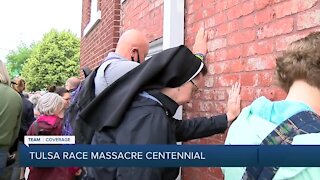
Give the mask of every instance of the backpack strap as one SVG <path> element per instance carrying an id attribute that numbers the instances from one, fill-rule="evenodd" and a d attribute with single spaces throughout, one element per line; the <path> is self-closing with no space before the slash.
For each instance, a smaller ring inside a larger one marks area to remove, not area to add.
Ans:
<path id="1" fill-rule="evenodd" d="M 296 114 L 284 121 L 279 125 L 262 141 L 261 145 L 291 145 L 294 137 L 297 135 L 313 133 L 320 133 L 320 117 L 313 112 L 309 111 L 303 111 Z M 242 178 L 243 180 L 252 179 L 262 180 L 263 179 L 272 179 L 275 175 L 280 167 L 247 167 L 245 172 Z"/>
<path id="2" fill-rule="evenodd" d="M 96 77 L 95 77 L 99 82 L 100 83 L 106 84 L 105 86 L 109 85 L 107 83 L 107 81 L 105 75 L 106 68 L 113 62 L 118 61 L 120 60 L 118 59 L 108 59 L 102 63 L 98 69 L 96 75 Z"/>

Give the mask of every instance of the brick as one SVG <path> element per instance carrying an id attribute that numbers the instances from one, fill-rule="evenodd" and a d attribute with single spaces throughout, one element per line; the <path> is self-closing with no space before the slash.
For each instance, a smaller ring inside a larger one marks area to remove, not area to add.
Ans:
<path id="1" fill-rule="evenodd" d="M 230 72 L 230 62 L 228 61 L 218 61 L 220 62 L 215 62 L 213 65 L 213 73 L 211 74 L 218 74 Z"/>
<path id="2" fill-rule="evenodd" d="M 208 18 L 204 20 L 204 25 L 206 29 L 213 27 L 216 25 L 216 22 L 214 18 Z M 190 19 L 190 23 L 191 22 L 195 22 L 194 17 L 191 16 L 190 18 L 192 18 L 192 21 Z"/>
<path id="3" fill-rule="evenodd" d="M 241 59 L 236 59 L 238 60 L 234 60 L 230 61 L 230 72 L 241 72 L 245 70 L 245 62 Z"/>
<path id="4" fill-rule="evenodd" d="M 206 54 L 205 63 L 209 64 L 215 61 L 214 57 L 215 59 L 215 52 L 210 52 Z"/>
<path id="5" fill-rule="evenodd" d="M 225 90 L 219 89 L 215 89 L 217 90 L 214 90 L 212 94 L 213 94 L 213 100 L 219 101 L 226 100 L 227 99 L 227 95 Z"/>
<path id="6" fill-rule="evenodd" d="M 212 88 L 214 83 L 214 80 L 212 76 L 207 76 L 205 79 L 204 86 L 208 88 Z"/>
<path id="7" fill-rule="evenodd" d="M 275 100 L 275 90 L 272 88 L 262 88 L 260 89 L 261 88 L 257 89 L 256 96 L 259 97 L 263 96 L 270 100 Z"/>
<path id="8" fill-rule="evenodd" d="M 211 18 L 215 13 L 215 7 L 210 7 L 202 10 L 202 14 L 203 18 Z"/>
<path id="9" fill-rule="evenodd" d="M 247 1 L 242 4 L 241 11 L 242 16 L 248 15 L 249 14 L 253 12 L 254 10 L 254 1 L 252 0 L 248 0 L 250 1 Z"/>
<path id="10" fill-rule="evenodd" d="M 227 8 L 233 7 L 234 6 L 240 3 L 242 1 L 240 0 L 224 0 L 227 1 Z"/>
<path id="11" fill-rule="evenodd" d="M 244 46 L 243 50 L 244 56 L 261 55 L 265 54 L 272 53 L 274 48 L 273 47 L 273 39 L 269 39 L 267 40 L 261 41 L 248 44 Z"/>
<path id="12" fill-rule="evenodd" d="M 215 3 L 214 1 L 210 0 L 202 0 L 202 4 L 201 2 L 202 6 L 203 7 L 207 7 L 205 8 L 211 7 L 209 8 L 214 7 Z M 214 8 L 213 11 L 215 10 Z"/>
<path id="13" fill-rule="evenodd" d="M 271 8 L 267 8 L 263 10 L 256 13 L 254 19 L 255 24 L 257 25 L 264 24 L 271 21 L 272 20 L 274 15 L 272 10 Z"/>
<path id="14" fill-rule="evenodd" d="M 256 55 L 257 54 L 256 52 L 255 45 L 256 43 L 254 42 L 252 43 L 250 43 L 243 45 L 243 56 L 247 57 L 248 56 Z"/>
<path id="15" fill-rule="evenodd" d="M 252 87 L 248 87 L 242 86 L 240 94 L 241 96 L 241 100 L 244 101 L 252 101 L 254 100 L 256 96 L 255 93 L 255 89 Z"/>
<path id="16" fill-rule="evenodd" d="M 234 46 L 236 47 L 227 48 L 227 58 L 228 60 L 233 59 L 237 59 L 241 57 L 242 55 L 242 46 Z"/>
<path id="17" fill-rule="evenodd" d="M 317 3 L 317 0 L 289 0 L 291 1 L 284 2 L 277 5 L 276 5 L 274 9 L 275 9 L 276 17 L 279 18 L 289 15 L 294 14 L 298 12 L 301 12 L 311 8 L 312 7 Z"/>
<path id="18" fill-rule="evenodd" d="M 285 91 L 279 88 L 275 88 L 275 99 L 280 100 L 284 100 L 286 98 L 287 94 Z"/>
<path id="19" fill-rule="evenodd" d="M 256 31 L 253 29 L 250 29 L 246 30 L 238 32 L 233 33 L 228 36 L 228 45 L 237 45 L 243 43 L 250 42 L 254 40 L 255 40 L 256 36 Z"/>
<path id="20" fill-rule="evenodd" d="M 226 106 L 225 102 L 221 101 L 216 101 L 215 104 L 215 108 L 213 110 L 215 111 L 212 111 L 218 113 L 216 114 L 221 114 L 225 112 L 225 106 Z M 217 135 L 214 137 L 217 137 L 218 139 L 222 139 L 220 138 L 221 136 L 222 135 Z"/>
<path id="21" fill-rule="evenodd" d="M 271 85 L 273 81 L 274 76 L 274 72 L 273 70 L 271 71 L 264 71 L 259 73 L 258 76 L 258 86 L 263 87 L 267 87 Z"/>
<path id="22" fill-rule="evenodd" d="M 217 39 L 216 39 L 209 41 L 207 47 L 208 45 L 208 51 L 213 51 L 217 49 L 219 49 L 225 47 L 226 47 L 227 42 L 225 38 L 219 38 Z"/>
<path id="23" fill-rule="evenodd" d="M 258 85 L 259 75 L 256 73 L 243 73 L 239 75 L 240 77 L 240 82 L 242 86 L 251 86 L 253 87 Z"/>
<path id="24" fill-rule="evenodd" d="M 270 40 L 260 41 L 257 43 L 255 48 L 258 55 L 261 55 L 271 53 L 273 52 L 273 39 L 268 39 Z"/>
<path id="25" fill-rule="evenodd" d="M 214 105 L 212 101 L 200 101 L 200 107 L 199 111 L 202 112 L 213 111 L 214 107 Z"/>
<path id="26" fill-rule="evenodd" d="M 190 25 L 194 22 L 196 21 L 194 20 L 195 18 L 194 19 L 195 15 L 193 14 L 189 14 L 191 15 L 185 16 L 186 27 L 187 26 L 188 27 Z"/>
<path id="27" fill-rule="evenodd" d="M 254 27 L 255 23 L 254 22 L 254 18 L 256 18 L 252 15 L 248 15 L 248 16 L 241 18 L 241 24 L 240 28 L 243 29 L 251 27 Z"/>
<path id="28" fill-rule="evenodd" d="M 225 23 L 220 25 L 216 28 L 216 37 L 221 36 L 228 34 L 228 24 Z"/>
<path id="29" fill-rule="evenodd" d="M 273 55 L 265 55 L 263 56 L 248 58 L 246 62 L 245 60 L 245 70 L 247 71 L 264 70 L 274 69 L 275 67 L 275 57 L 274 59 Z"/>
<path id="30" fill-rule="evenodd" d="M 216 13 L 221 12 L 227 9 L 227 1 L 225 0 L 221 1 L 216 2 L 215 9 L 215 11 Z"/>
<path id="31" fill-rule="evenodd" d="M 201 3 L 190 3 L 192 4 L 187 4 L 186 6 L 187 14 L 191 14 L 196 12 L 200 10 L 201 8 Z"/>
<path id="32" fill-rule="evenodd" d="M 214 64 L 208 64 L 207 66 L 208 72 L 210 75 L 214 75 L 215 73 L 215 68 Z"/>
<path id="33" fill-rule="evenodd" d="M 290 43 L 299 39 L 305 36 L 307 34 L 298 33 L 300 34 L 294 34 L 287 36 L 287 35 L 279 37 L 275 40 L 275 48 L 278 52 L 279 51 L 285 50 Z"/>
<path id="34" fill-rule="evenodd" d="M 239 30 L 240 26 L 239 24 L 239 20 L 236 19 L 228 23 L 228 32 L 231 33 L 235 31 Z"/>
<path id="35" fill-rule="evenodd" d="M 214 59 L 217 61 L 227 60 L 226 59 L 227 54 L 226 56 L 227 53 L 227 50 L 225 49 L 220 49 L 215 51 L 215 55 Z"/>
<path id="36" fill-rule="evenodd" d="M 198 22 L 203 19 L 203 16 L 202 11 L 198 11 L 196 12 L 195 13 L 195 17 L 194 18 L 195 22 Z"/>
<path id="37" fill-rule="evenodd" d="M 214 16 L 215 24 L 216 25 L 218 25 L 227 21 L 227 15 L 226 17 L 225 13 L 219 13 Z"/>
<path id="38" fill-rule="evenodd" d="M 239 76 L 234 74 L 223 74 L 218 76 L 217 75 L 217 79 L 215 85 L 217 87 L 221 87 L 230 86 L 234 84 L 236 82 L 238 82 L 239 78 Z"/>
<path id="39" fill-rule="evenodd" d="M 243 8 L 239 5 L 238 5 L 236 6 L 235 6 L 227 10 L 227 14 L 228 20 L 232 20 L 240 17 L 241 15 L 242 17 L 242 13 L 241 8 Z"/>
<path id="40" fill-rule="evenodd" d="M 266 7 L 272 3 L 272 1 L 268 0 L 254 0 L 255 5 L 256 9 L 257 10 L 258 10 L 262 9 Z"/>
<path id="41" fill-rule="evenodd" d="M 201 93 L 201 97 L 205 100 L 212 100 L 213 98 L 213 93 L 211 89 L 204 89 Z"/>
<path id="42" fill-rule="evenodd" d="M 320 9 L 316 9 L 318 10 L 312 10 L 314 11 L 307 12 L 303 14 L 299 14 L 297 18 L 297 26 L 298 30 L 300 30 L 308 28 L 315 27 L 320 25 Z"/>
<path id="43" fill-rule="evenodd" d="M 258 39 L 262 39 L 268 37 L 273 37 L 278 35 L 285 34 L 289 33 L 293 31 L 293 26 L 294 26 L 293 22 L 293 18 L 291 17 L 287 18 L 285 18 L 270 24 L 268 24 L 259 29 L 257 35 L 258 35 Z"/>

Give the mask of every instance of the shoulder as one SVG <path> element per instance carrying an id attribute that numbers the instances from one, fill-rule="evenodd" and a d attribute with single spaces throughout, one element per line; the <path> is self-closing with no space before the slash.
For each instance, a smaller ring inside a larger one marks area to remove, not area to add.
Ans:
<path id="1" fill-rule="evenodd" d="M 151 99 L 145 97 L 137 96 L 134 100 L 132 104 L 129 108 L 126 114 L 126 117 L 133 118 L 133 117 L 138 118 L 138 117 L 142 118 L 146 118 L 157 119 L 167 117 L 166 113 L 162 105 L 155 101 Z"/>
<path id="2" fill-rule="evenodd" d="M 22 106 L 22 99 L 20 95 L 10 87 L 8 86 L 3 86 L 5 87 L 1 88 L 1 92 L 0 94 L 4 96 L 0 98 L 4 98 L 2 99 L 6 100 L 11 102 L 11 104 L 15 104 L 21 106 Z"/>

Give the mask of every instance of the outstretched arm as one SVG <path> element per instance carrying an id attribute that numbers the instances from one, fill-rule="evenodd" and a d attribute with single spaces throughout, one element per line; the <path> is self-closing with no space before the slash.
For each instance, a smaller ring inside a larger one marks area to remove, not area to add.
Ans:
<path id="1" fill-rule="evenodd" d="M 227 128 L 230 123 L 236 119 L 240 112 L 240 84 L 236 82 L 228 93 L 229 95 L 227 105 L 227 113 L 222 115 L 214 116 L 208 118 L 204 117 L 195 118 L 188 120 L 179 120 L 173 119 L 173 123 L 175 128 L 177 141 L 185 141 L 198 138 L 207 137 L 216 134 L 223 133 Z"/>

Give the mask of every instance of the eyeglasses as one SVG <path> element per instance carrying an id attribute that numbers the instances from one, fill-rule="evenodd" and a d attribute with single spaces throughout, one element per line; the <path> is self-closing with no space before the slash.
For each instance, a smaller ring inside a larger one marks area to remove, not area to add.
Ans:
<path id="1" fill-rule="evenodd" d="M 190 80 L 190 81 L 195 87 L 196 88 L 195 91 L 198 91 L 199 89 L 199 87 L 192 81 L 194 80 Z"/>

